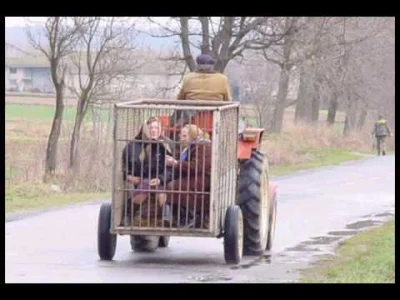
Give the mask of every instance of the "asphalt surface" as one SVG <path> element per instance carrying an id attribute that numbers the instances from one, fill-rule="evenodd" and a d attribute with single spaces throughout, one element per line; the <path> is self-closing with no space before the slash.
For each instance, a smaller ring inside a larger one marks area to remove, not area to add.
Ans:
<path id="1" fill-rule="evenodd" d="M 331 253 L 339 242 L 360 231 L 377 225 L 389 217 L 393 216 L 395 211 L 395 156 L 371 158 L 334 167 L 300 172 L 273 180 L 278 184 L 278 210 L 276 232 L 273 250 L 260 257 L 244 257 L 239 266 L 226 266 L 223 255 L 223 240 L 214 238 L 184 238 L 172 237 L 168 248 L 159 249 L 154 253 L 135 253 L 131 251 L 128 236 L 118 236 L 116 256 L 112 262 L 99 261 L 97 253 L 97 221 L 100 203 L 96 202 L 19 217 L 5 224 L 5 283 L 25 282 L 66 283 L 118 283 L 122 282 L 143 283 L 178 283 L 295 282 L 299 277 L 299 270 L 306 267 L 321 255 Z"/>

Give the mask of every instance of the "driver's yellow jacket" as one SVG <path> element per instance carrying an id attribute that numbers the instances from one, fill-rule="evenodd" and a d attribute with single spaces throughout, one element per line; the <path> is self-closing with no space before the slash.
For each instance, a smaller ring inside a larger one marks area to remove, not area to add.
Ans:
<path id="1" fill-rule="evenodd" d="M 184 78 L 182 86 L 179 93 L 177 97 L 178 100 L 202 100 L 231 101 L 231 93 L 229 83 L 227 78 L 224 74 L 220 73 L 211 73 L 195 72 L 191 72 Z"/>

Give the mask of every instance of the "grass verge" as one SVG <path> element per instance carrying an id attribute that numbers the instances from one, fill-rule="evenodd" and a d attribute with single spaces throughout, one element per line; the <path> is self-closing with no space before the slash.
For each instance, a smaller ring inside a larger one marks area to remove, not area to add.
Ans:
<path id="1" fill-rule="evenodd" d="M 395 225 L 394 220 L 390 220 L 380 227 L 374 228 L 361 233 L 349 239 L 338 248 L 337 255 L 333 259 L 318 261 L 312 268 L 304 270 L 302 276 L 302 283 L 395 283 Z"/>
<path id="2" fill-rule="evenodd" d="M 285 175 L 295 171 L 320 167 L 327 166 L 336 165 L 347 161 L 363 159 L 365 155 L 348 151 L 348 150 L 332 148 L 305 148 L 298 150 L 299 154 L 309 156 L 307 161 L 295 164 L 271 165 L 270 170 L 272 175 Z"/>
<path id="3" fill-rule="evenodd" d="M 97 198 L 111 198 L 110 193 L 72 193 L 52 192 L 48 186 L 43 184 L 27 184 L 12 186 L 6 188 L 6 199 L 5 212 L 7 213 L 21 211 L 55 207 L 61 207 L 67 205 L 93 200 Z"/>

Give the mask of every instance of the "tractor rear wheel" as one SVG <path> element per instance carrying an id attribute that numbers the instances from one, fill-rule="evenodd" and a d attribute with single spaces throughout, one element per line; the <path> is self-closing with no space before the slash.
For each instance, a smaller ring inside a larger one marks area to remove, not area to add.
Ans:
<path id="1" fill-rule="evenodd" d="M 243 213 L 244 233 L 244 244 L 243 255 L 261 255 L 267 247 L 270 221 L 270 202 L 268 188 L 269 188 L 268 175 L 268 168 L 265 155 L 259 151 L 253 151 L 251 157 L 242 164 L 239 176 L 239 195 L 238 202 Z"/>

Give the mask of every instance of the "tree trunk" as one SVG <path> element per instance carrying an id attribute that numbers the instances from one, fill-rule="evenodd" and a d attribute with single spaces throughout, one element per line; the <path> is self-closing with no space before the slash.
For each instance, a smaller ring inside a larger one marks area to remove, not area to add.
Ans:
<path id="1" fill-rule="evenodd" d="M 366 105 L 362 105 L 362 107 L 361 107 L 357 123 L 357 129 L 361 130 L 364 126 L 365 122 L 368 112 Z"/>
<path id="2" fill-rule="evenodd" d="M 77 108 L 77 109 L 74 126 L 71 138 L 70 153 L 70 158 L 69 165 L 70 169 L 77 171 L 77 167 L 79 166 L 79 147 L 80 135 L 81 127 L 84 115 L 83 107 L 79 102 Z"/>
<path id="3" fill-rule="evenodd" d="M 201 23 L 202 31 L 202 38 L 201 53 L 204 54 L 211 54 L 210 43 L 209 26 L 209 22 L 208 17 L 199 17 Z"/>
<path id="4" fill-rule="evenodd" d="M 319 86 L 318 82 L 314 82 L 313 87 L 313 94 L 311 106 L 311 121 L 313 122 L 317 122 L 319 121 L 320 103 L 321 103 L 320 96 L 320 84 Z"/>
<path id="5" fill-rule="evenodd" d="M 356 128 L 357 112 L 357 99 L 351 99 L 350 95 L 347 96 L 348 104 L 348 109 L 346 114 L 345 123 L 343 134 L 346 135 L 348 134 Z"/>
<path id="6" fill-rule="evenodd" d="M 45 167 L 45 182 L 49 175 L 51 175 L 55 173 L 57 162 L 57 156 L 58 144 L 61 131 L 61 127 L 63 118 L 64 107 L 63 98 L 63 86 L 57 86 L 56 89 L 56 105 L 55 112 L 51 129 L 47 145 Z"/>
<path id="7" fill-rule="evenodd" d="M 104 128 L 103 127 L 104 125 L 101 119 L 101 109 L 103 108 L 99 108 L 97 111 L 93 105 L 90 108 L 91 112 L 93 128 L 92 129 L 94 139 L 96 144 L 99 145 L 100 145 L 102 138 L 103 130 Z"/>
<path id="8" fill-rule="evenodd" d="M 277 101 L 272 119 L 271 132 L 276 133 L 280 133 L 282 128 L 283 122 L 284 113 L 286 106 L 287 97 L 289 85 L 290 71 L 292 67 L 290 63 L 290 56 L 292 48 L 292 37 L 289 35 L 287 35 L 284 40 L 283 51 L 283 61 L 281 65 L 281 70 L 280 74 Z M 287 17 L 285 20 L 285 30 L 289 30 L 291 22 L 291 18 Z"/>
<path id="9" fill-rule="evenodd" d="M 224 71 L 229 61 L 230 60 L 224 59 L 218 59 L 216 62 L 215 67 L 214 65 L 214 70 L 221 73 L 224 73 Z"/>
<path id="10" fill-rule="evenodd" d="M 283 121 L 284 111 L 286 107 L 286 100 L 288 91 L 289 81 L 289 70 L 286 68 L 282 68 L 280 74 L 279 84 L 279 88 L 277 98 L 277 102 L 274 111 L 271 127 L 271 132 L 276 133 L 280 133 L 282 128 Z"/>
<path id="11" fill-rule="evenodd" d="M 306 119 L 307 101 L 307 96 L 308 82 L 307 75 L 305 71 L 304 67 L 300 66 L 300 82 L 299 89 L 296 106 L 295 111 L 295 123 L 297 123 Z"/>
<path id="12" fill-rule="evenodd" d="M 327 122 L 329 125 L 333 125 L 335 122 L 336 114 L 338 107 L 338 96 L 336 92 L 332 92 L 330 102 L 328 111 Z"/>
<path id="13" fill-rule="evenodd" d="M 188 67 L 190 71 L 191 72 L 195 71 L 196 67 L 196 64 L 194 59 L 193 58 L 190 47 L 189 34 L 189 26 L 188 21 L 189 23 L 189 18 L 187 17 L 180 17 L 181 31 L 181 42 L 184 58 Z"/>

